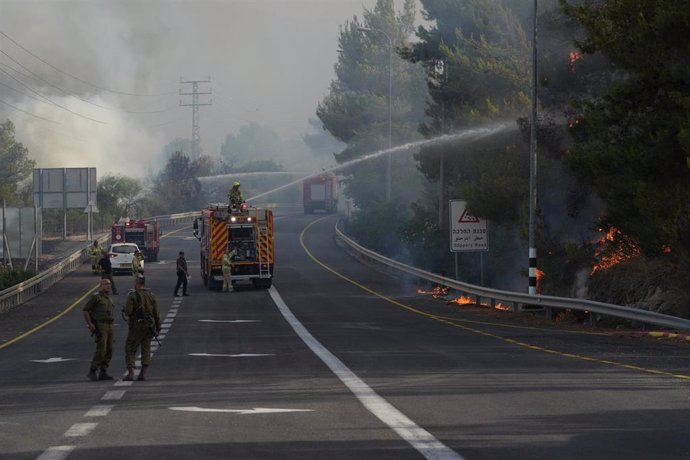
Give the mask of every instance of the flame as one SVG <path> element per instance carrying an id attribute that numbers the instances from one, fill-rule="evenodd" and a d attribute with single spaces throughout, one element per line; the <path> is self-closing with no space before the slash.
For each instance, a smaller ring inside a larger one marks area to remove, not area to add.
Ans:
<path id="1" fill-rule="evenodd" d="M 512 307 L 497 302 L 492 306 L 491 304 L 486 302 L 478 303 L 471 297 L 461 295 L 460 297 L 446 300 L 446 304 L 473 305 L 492 308 L 503 311 L 512 311 Z M 427 291 L 423 289 L 419 288 L 415 291 L 419 294 L 430 294 L 435 299 L 447 296 L 447 295 L 450 290 L 451 289 L 445 286 L 437 286 L 431 291 Z"/>
<path id="2" fill-rule="evenodd" d="M 582 58 L 583 56 L 581 52 L 575 51 L 570 51 L 568 56 L 569 64 L 571 69 L 573 71 L 575 62 Z"/>
<path id="3" fill-rule="evenodd" d="M 427 291 L 420 288 L 419 288 L 415 291 L 419 294 L 430 294 L 435 298 L 444 297 L 448 294 L 449 290 L 449 288 L 445 286 L 442 286 L 438 285 L 431 291 Z"/>
<path id="4" fill-rule="evenodd" d="M 629 259 L 635 258 L 641 255 L 640 247 L 634 239 L 623 234 L 618 228 L 611 226 L 598 242 L 598 247 L 595 251 L 595 258 L 599 261 L 593 268 L 591 274 L 593 274 L 600 270 L 607 269 Z"/>
<path id="5" fill-rule="evenodd" d="M 491 308 L 492 306 L 490 303 L 484 302 L 478 303 L 470 297 L 464 296 L 460 296 L 460 297 L 446 301 L 447 304 L 470 305 L 474 305 Z M 503 304 L 496 302 L 493 306 L 494 309 L 505 311 L 511 311 L 512 308 Z"/>

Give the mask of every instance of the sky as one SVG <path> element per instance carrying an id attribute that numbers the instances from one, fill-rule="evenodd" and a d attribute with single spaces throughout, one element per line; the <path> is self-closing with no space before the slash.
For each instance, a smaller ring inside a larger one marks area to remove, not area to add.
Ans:
<path id="1" fill-rule="evenodd" d="M 0 0 L 0 122 L 10 119 L 16 126 L 16 139 L 29 148 L 29 154 L 39 168 L 70 167 L 96 167 L 100 178 L 107 173 L 142 178 L 165 160 L 159 158 L 164 146 L 176 138 L 192 138 L 192 115 L 191 98 L 192 85 L 183 81 L 208 81 L 198 83 L 198 98 L 199 106 L 199 133 L 204 154 L 217 156 L 227 133 L 236 134 L 241 125 L 253 122 L 273 128 L 285 142 L 299 141 L 304 133 L 313 132 L 308 123 L 334 77 L 339 27 L 376 4 L 373 0 Z M 395 0 L 397 10 L 404 2 Z"/>

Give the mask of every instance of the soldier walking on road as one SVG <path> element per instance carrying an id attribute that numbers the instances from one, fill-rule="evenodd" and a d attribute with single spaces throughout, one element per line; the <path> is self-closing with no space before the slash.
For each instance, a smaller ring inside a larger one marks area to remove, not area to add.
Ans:
<path id="1" fill-rule="evenodd" d="M 107 252 L 103 251 L 101 259 L 99 262 L 99 265 L 101 273 L 101 278 L 109 280 L 112 290 L 114 296 L 118 294 L 112 274 L 112 264 L 109 256 Z"/>
<path id="2" fill-rule="evenodd" d="M 189 278 L 187 264 L 183 251 L 179 251 L 179 256 L 176 263 L 177 281 L 174 291 L 174 297 L 185 296 L 190 296 L 187 292 L 188 276 Z M 178 291 L 181 285 L 184 292 L 180 295 L 178 295 Z"/>
<path id="3" fill-rule="evenodd" d="M 161 329 L 160 313 L 157 301 L 151 292 L 145 288 L 145 282 L 143 277 L 138 277 L 135 283 L 135 290 L 129 293 L 124 310 L 124 314 L 128 317 L 129 331 L 125 345 L 125 354 L 127 373 L 123 380 L 131 382 L 134 378 L 135 357 L 138 349 L 141 348 L 141 370 L 136 380 L 145 381 L 151 358 L 151 340 L 158 335 Z"/>
<path id="4" fill-rule="evenodd" d="M 93 274 L 100 274 L 100 267 L 98 263 L 101 256 L 102 250 L 99 245 L 98 240 L 94 240 L 93 245 L 89 247 L 88 251 L 91 259 L 92 269 Z"/>
<path id="5" fill-rule="evenodd" d="M 91 363 L 88 376 L 92 381 L 101 380 L 113 380 L 113 377 L 106 372 L 113 354 L 115 307 L 110 297 L 111 282 L 107 279 L 101 279 L 99 292 L 93 295 L 86 304 L 83 310 L 83 315 L 89 330 L 94 337 L 95 335 L 96 348 Z M 97 369 L 101 369 L 97 376 L 96 372 Z"/>

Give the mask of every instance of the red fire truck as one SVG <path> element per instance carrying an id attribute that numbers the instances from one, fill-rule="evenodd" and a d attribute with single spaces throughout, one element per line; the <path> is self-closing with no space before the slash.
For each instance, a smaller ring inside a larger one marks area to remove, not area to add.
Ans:
<path id="1" fill-rule="evenodd" d="M 327 172 L 303 180 L 303 205 L 305 214 L 315 213 L 313 211 L 321 210 L 327 213 L 333 213 L 337 211 L 338 197 L 338 185 L 337 178 L 333 173 Z"/>
<path id="2" fill-rule="evenodd" d="M 160 239 L 161 231 L 159 222 L 146 220 L 133 220 L 129 218 L 121 218 L 119 221 L 114 223 L 111 228 L 112 236 L 112 243 L 135 243 L 143 253 L 146 261 L 157 261 L 160 247 Z"/>
<path id="3" fill-rule="evenodd" d="M 202 210 L 201 217 L 194 221 L 194 234 L 200 241 L 201 274 L 204 285 L 211 289 L 220 289 L 223 283 L 222 258 L 229 247 L 237 249 L 232 263 L 231 280 L 233 286 L 240 284 L 249 284 L 255 288 L 266 289 L 271 288 L 274 265 L 274 239 L 273 218 L 272 209 L 244 206 L 240 209 L 229 209 L 227 204 L 211 204 Z"/>

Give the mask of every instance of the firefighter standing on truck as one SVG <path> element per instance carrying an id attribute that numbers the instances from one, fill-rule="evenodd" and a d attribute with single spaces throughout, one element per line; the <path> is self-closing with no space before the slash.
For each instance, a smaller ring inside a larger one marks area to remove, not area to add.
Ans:
<path id="1" fill-rule="evenodd" d="M 235 181 L 231 190 L 227 193 L 229 204 L 229 208 L 234 208 L 239 209 L 244 201 L 242 194 L 239 188 L 241 182 Z"/>
<path id="2" fill-rule="evenodd" d="M 92 266 L 92 270 L 93 274 L 100 274 L 100 268 L 98 263 L 101 257 L 102 249 L 100 248 L 98 240 L 94 240 L 93 245 L 89 247 L 88 251 L 91 259 Z"/>
<path id="3" fill-rule="evenodd" d="M 229 246 L 222 258 L 222 266 L 223 278 L 224 278 L 222 290 L 224 292 L 233 292 L 233 286 L 231 281 L 232 267 L 232 263 L 233 259 L 237 253 L 236 248 L 232 247 L 232 250 Z"/>

